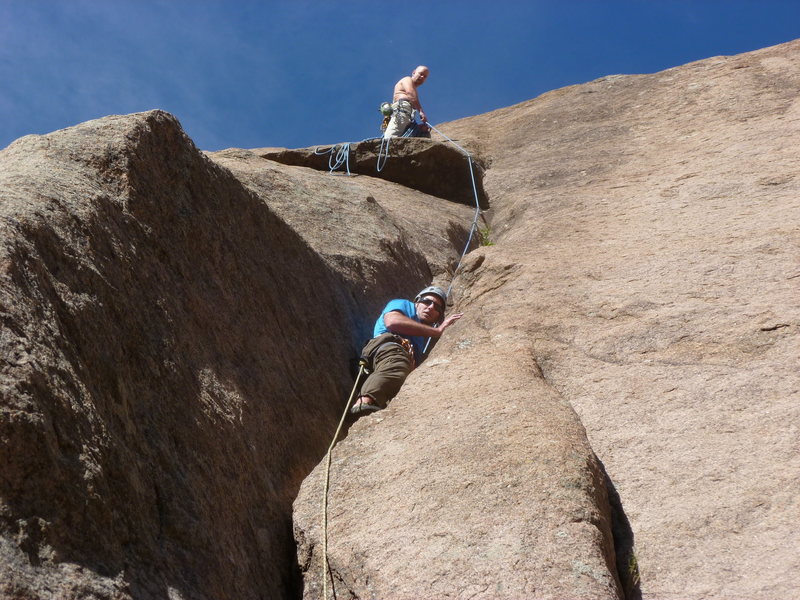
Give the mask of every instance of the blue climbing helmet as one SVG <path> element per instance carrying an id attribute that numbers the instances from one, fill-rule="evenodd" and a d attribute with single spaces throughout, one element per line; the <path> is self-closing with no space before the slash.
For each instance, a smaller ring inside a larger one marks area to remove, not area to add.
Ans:
<path id="1" fill-rule="evenodd" d="M 428 286 L 417 294 L 414 300 L 415 303 L 419 302 L 424 296 L 429 295 L 436 295 L 442 300 L 443 304 L 442 316 L 446 307 L 447 297 L 447 293 L 441 288 L 437 286 Z"/>

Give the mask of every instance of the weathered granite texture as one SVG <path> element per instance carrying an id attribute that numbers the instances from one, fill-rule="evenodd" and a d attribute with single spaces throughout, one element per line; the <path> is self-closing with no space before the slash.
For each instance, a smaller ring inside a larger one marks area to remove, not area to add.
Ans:
<path id="1" fill-rule="evenodd" d="M 0 416 L 0 598 L 287 598 L 296 584 L 290 505 L 303 478 L 317 462 L 338 419 L 338 403 L 351 386 L 350 362 L 370 329 L 365 317 L 387 295 L 411 294 L 457 258 L 466 240 L 471 209 L 380 182 L 350 188 L 324 173 L 279 173 L 263 158 L 261 173 L 249 153 L 228 152 L 222 161 L 248 171 L 241 180 L 197 150 L 171 115 L 158 111 L 123 117 L 109 117 L 48 135 L 23 137 L 0 153 L 1 311 Z M 323 226 L 293 224 L 284 204 L 303 205 L 303 210 L 320 216 Z M 411 220 L 391 215 L 401 198 L 416 214 Z M 436 248 L 430 265 L 424 256 L 427 248 Z M 430 223 L 416 232 L 414 219 Z"/>
<path id="2" fill-rule="evenodd" d="M 467 147 L 478 147 L 492 161 L 484 182 L 492 203 L 493 246 L 474 275 L 479 282 L 487 270 L 516 269 L 503 287 L 479 297 L 467 288 L 462 303 L 477 306 L 497 334 L 523 331 L 546 378 L 578 412 L 592 446 L 613 481 L 631 525 L 644 598 L 770 599 L 800 597 L 800 436 L 800 153 L 800 40 L 744 55 L 712 58 L 650 75 L 614 76 L 548 93 L 535 100 L 440 127 Z"/>

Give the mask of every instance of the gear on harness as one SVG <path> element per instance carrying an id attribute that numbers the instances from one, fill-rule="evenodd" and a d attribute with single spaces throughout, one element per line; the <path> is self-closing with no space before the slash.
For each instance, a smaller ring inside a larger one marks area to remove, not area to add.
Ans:
<path id="1" fill-rule="evenodd" d="M 384 342 L 374 347 L 369 353 L 363 353 L 359 358 L 358 364 L 368 376 L 374 371 L 374 358 L 377 353 L 384 348 L 391 345 L 400 346 L 407 353 L 411 360 L 412 365 L 416 366 L 416 359 L 413 347 L 409 340 L 398 335 L 389 333 L 385 333 L 378 337 L 384 338 Z M 362 345 L 362 349 L 366 347 L 370 340 L 368 340 Z"/>
<path id="2" fill-rule="evenodd" d="M 391 117 L 394 111 L 390 102 L 384 102 L 379 106 L 379 111 L 384 117 L 380 128 L 382 132 L 385 131 L 391 119 Z"/>
<path id="3" fill-rule="evenodd" d="M 363 369 L 363 372 L 367 375 L 371 374 L 372 371 L 371 356 L 362 355 L 357 358 L 359 359 L 351 359 L 351 366 L 357 366 L 359 370 Z M 362 346 L 362 348 L 366 343 L 366 341 Z"/>

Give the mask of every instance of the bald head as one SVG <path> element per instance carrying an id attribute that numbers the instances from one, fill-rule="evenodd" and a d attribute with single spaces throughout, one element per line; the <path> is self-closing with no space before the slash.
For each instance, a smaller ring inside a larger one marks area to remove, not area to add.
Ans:
<path id="1" fill-rule="evenodd" d="M 411 75 L 412 82 L 416 85 L 421 85 L 427 78 L 429 74 L 429 68 L 423 65 L 420 65 L 414 69 Z"/>

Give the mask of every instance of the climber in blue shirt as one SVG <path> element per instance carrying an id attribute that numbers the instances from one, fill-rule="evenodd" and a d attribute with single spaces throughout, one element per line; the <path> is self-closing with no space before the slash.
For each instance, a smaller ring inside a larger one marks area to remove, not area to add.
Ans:
<path id="1" fill-rule="evenodd" d="M 439 338 L 448 327 L 464 315 L 458 313 L 445 318 L 446 292 L 434 285 L 421 290 L 413 302 L 397 298 L 388 303 L 375 323 L 373 337 L 365 346 L 362 353 L 371 372 L 362 385 L 360 395 L 350 412 L 357 415 L 382 409 L 399 391 L 407 376 L 424 358 L 425 344 L 429 338 Z"/>

